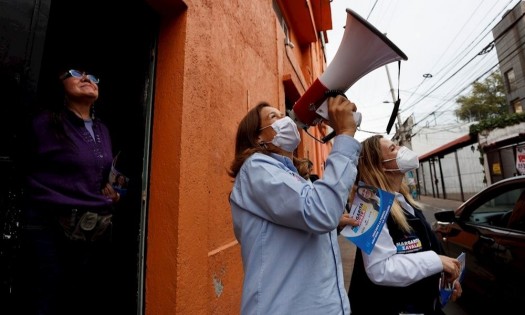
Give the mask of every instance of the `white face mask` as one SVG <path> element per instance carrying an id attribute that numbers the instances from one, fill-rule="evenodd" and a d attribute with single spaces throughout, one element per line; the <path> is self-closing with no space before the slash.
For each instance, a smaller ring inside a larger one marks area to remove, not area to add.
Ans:
<path id="1" fill-rule="evenodd" d="M 299 132 L 296 124 L 290 117 L 286 116 L 285 117 L 277 120 L 269 126 L 264 127 L 259 130 L 262 130 L 271 126 L 276 133 L 275 137 L 272 139 L 271 143 L 280 148 L 288 152 L 293 152 L 297 147 L 301 140 Z"/>
<path id="2" fill-rule="evenodd" d="M 399 169 L 385 169 L 385 171 L 399 171 L 403 173 L 419 168 L 419 160 L 417 154 L 406 147 L 402 146 L 398 151 L 396 157 L 391 159 L 383 160 L 383 164 L 384 163 L 395 159 Z"/>

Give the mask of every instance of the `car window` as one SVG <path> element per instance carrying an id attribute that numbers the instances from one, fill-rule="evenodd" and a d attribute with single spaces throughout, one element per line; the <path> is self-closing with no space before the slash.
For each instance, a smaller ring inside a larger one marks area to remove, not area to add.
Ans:
<path id="1" fill-rule="evenodd" d="M 519 224 L 511 227 L 509 226 L 509 220 L 515 208 L 516 208 L 514 217 L 517 217 L 518 212 L 522 211 L 516 207 L 521 195 L 524 200 L 525 198 L 525 189 L 519 188 L 498 193 L 499 194 L 489 199 L 474 210 L 470 216 L 468 222 L 474 224 L 493 226 L 506 228 L 519 229 Z M 523 213 L 521 221 L 525 221 L 525 201 L 524 202 L 522 213 Z"/>
<path id="2" fill-rule="evenodd" d="M 507 223 L 507 227 L 516 230 L 525 231 L 525 189 L 523 189 L 520 194 L 514 206 L 511 214 Z"/>

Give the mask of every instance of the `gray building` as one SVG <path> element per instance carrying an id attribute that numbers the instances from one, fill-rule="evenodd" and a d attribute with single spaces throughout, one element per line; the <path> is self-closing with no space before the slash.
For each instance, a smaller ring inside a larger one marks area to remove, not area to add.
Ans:
<path id="1" fill-rule="evenodd" d="M 509 113 L 525 113 L 525 107 L 525 1 L 521 1 L 515 7 L 504 14 L 501 20 L 492 30 L 500 68 L 506 89 L 507 102 L 509 106 Z M 517 169 L 518 150 L 522 151 L 525 147 L 525 123 L 520 123 L 515 125 L 483 132 L 479 136 L 479 144 L 485 155 L 485 167 L 487 178 L 489 184 L 505 178 L 514 176 L 523 171 Z"/>
<path id="2" fill-rule="evenodd" d="M 521 0 L 514 8 L 503 15 L 502 19 L 492 30 L 499 63 L 500 70 L 503 76 L 507 95 L 507 101 L 509 105 L 509 113 L 519 113 L 524 111 L 525 87 L 525 14 L 525 2 Z"/>

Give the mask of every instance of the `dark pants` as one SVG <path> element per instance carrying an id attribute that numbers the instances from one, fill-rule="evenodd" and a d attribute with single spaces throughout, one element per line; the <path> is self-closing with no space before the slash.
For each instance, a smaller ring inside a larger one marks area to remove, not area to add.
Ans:
<path id="1" fill-rule="evenodd" d="M 46 214 L 42 215 L 29 212 L 24 225 L 21 243 L 15 294 L 20 308 L 20 314 L 31 315 L 94 314 L 109 314 L 113 312 L 112 297 L 119 292 L 113 292 L 114 283 L 112 275 L 113 261 L 110 239 L 106 238 L 93 242 L 89 241 L 71 240 L 67 238 L 55 215 Z"/>

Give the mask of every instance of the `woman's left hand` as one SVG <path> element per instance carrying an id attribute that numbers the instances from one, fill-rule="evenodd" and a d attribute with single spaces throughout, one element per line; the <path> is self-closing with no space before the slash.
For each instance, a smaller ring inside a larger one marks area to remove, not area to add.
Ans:
<path id="1" fill-rule="evenodd" d="M 462 293 L 462 288 L 460 283 L 457 279 L 453 284 L 453 290 L 451 298 L 452 301 L 456 301 L 457 299 L 457 298 L 461 297 Z"/>
<path id="2" fill-rule="evenodd" d="M 115 203 L 119 201 L 120 197 L 120 194 L 110 185 L 112 184 L 107 183 L 105 187 L 102 190 L 102 194 L 110 199 Z"/>
<path id="3" fill-rule="evenodd" d="M 351 216 L 347 213 L 344 213 L 341 217 L 339 222 L 338 229 L 342 230 L 346 225 L 357 226 L 359 225 L 359 222 L 356 220 L 350 217 Z"/>

